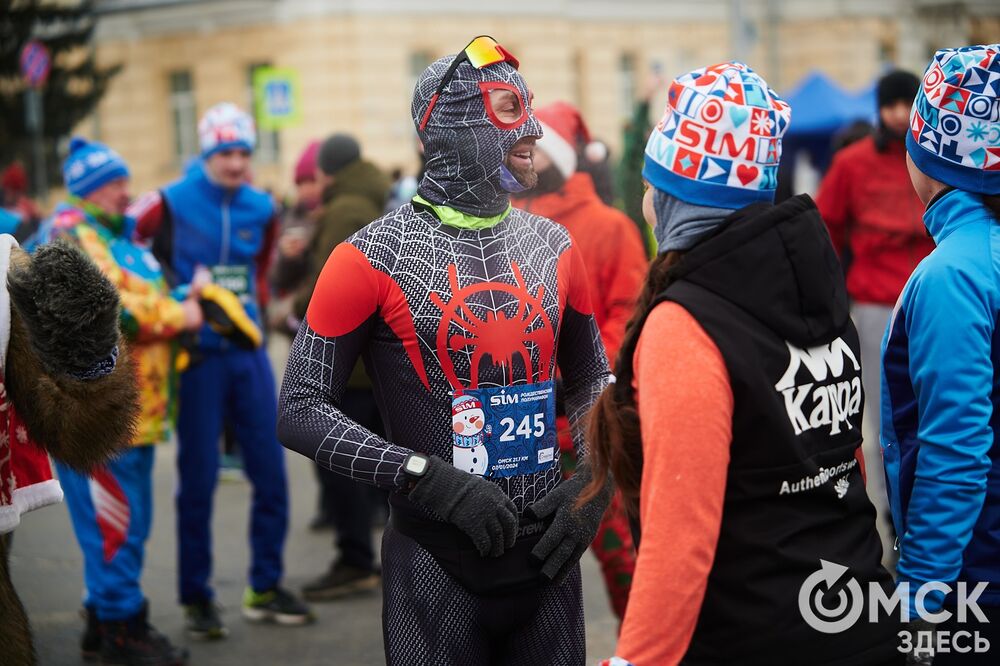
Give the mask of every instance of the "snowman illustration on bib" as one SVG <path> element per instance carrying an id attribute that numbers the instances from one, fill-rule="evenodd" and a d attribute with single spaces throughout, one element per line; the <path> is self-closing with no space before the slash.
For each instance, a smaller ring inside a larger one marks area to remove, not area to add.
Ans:
<path id="1" fill-rule="evenodd" d="M 487 425 L 482 403 L 475 397 L 468 395 L 456 395 L 453 401 L 453 429 L 454 433 L 453 452 L 453 464 L 456 468 L 481 476 L 487 472 L 489 460 L 484 440 L 491 433 L 491 427 Z"/>

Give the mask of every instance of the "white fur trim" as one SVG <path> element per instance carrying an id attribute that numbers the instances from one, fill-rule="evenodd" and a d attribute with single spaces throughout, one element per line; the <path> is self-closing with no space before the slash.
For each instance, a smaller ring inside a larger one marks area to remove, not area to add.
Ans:
<path id="1" fill-rule="evenodd" d="M 564 178 L 569 178 L 576 171 L 577 163 L 577 156 L 575 148 L 568 142 L 555 130 L 539 120 L 543 130 L 543 137 L 536 142 L 536 147 L 545 151 Z"/>
<path id="2" fill-rule="evenodd" d="M 7 288 L 7 274 L 10 262 L 10 255 L 13 248 L 19 247 L 18 243 L 14 237 L 8 234 L 1 234 L 0 239 L 0 373 L 6 368 L 6 358 L 10 335 L 11 318 L 10 307 L 10 298 Z"/>
<path id="3" fill-rule="evenodd" d="M 12 531 L 20 524 L 21 515 L 38 508 L 61 502 L 63 498 L 63 492 L 58 481 L 54 479 L 19 488 L 14 491 L 11 505 L 0 506 L 0 534 Z"/>
<path id="4" fill-rule="evenodd" d="M 602 142 L 598 141 L 594 141 L 586 145 L 584 152 L 587 159 L 592 163 L 602 163 L 608 156 L 608 147 Z"/>

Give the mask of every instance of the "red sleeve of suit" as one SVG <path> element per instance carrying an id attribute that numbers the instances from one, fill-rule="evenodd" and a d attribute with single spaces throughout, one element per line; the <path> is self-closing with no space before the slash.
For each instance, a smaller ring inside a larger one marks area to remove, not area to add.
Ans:
<path id="1" fill-rule="evenodd" d="M 592 302 L 591 291 L 586 278 L 587 274 L 582 255 L 578 248 L 576 242 L 559 257 L 558 264 L 558 279 L 563 311 L 567 304 L 579 314 L 590 316 L 594 313 Z"/>
<path id="2" fill-rule="evenodd" d="M 378 310 L 380 287 L 379 273 L 373 269 L 364 254 L 355 247 L 347 243 L 341 243 L 334 249 L 320 274 L 306 314 L 311 328 L 320 335 L 326 337 L 338 337 L 353 331 Z M 351 289 L 343 289 L 344 284 L 351 284 Z"/>
<path id="3" fill-rule="evenodd" d="M 353 333 L 376 312 L 380 312 L 386 323 L 400 340 L 423 385 L 430 390 L 429 381 L 420 354 L 419 344 L 408 302 L 399 285 L 386 274 L 373 268 L 368 258 L 354 245 L 344 242 L 336 246 L 320 273 L 306 313 L 306 318 L 312 330 L 324 337 L 335 338 Z M 352 368 L 357 359 L 348 360 Z M 351 288 L 345 289 L 344 284 L 349 284 Z"/>

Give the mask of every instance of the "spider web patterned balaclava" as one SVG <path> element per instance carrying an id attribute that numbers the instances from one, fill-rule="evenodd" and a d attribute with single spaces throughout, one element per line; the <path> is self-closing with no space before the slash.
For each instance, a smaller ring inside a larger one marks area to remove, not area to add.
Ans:
<path id="1" fill-rule="evenodd" d="M 416 83 L 410 111 L 425 151 L 426 169 L 417 193 L 432 203 L 444 205 L 474 216 L 489 217 L 502 213 L 509 205 L 508 192 L 517 190 L 511 174 L 503 165 L 505 157 L 517 141 L 527 136 L 542 137 L 542 130 L 530 107 L 530 93 L 524 79 L 510 63 L 502 62 L 477 69 L 467 62 L 460 64 L 447 86 L 442 92 L 423 131 L 419 130 L 419 124 L 436 89 L 455 56 L 447 56 L 435 62 L 425 70 Z M 482 83 L 488 87 L 492 83 L 505 84 L 517 89 L 528 118 L 521 125 L 511 129 L 503 129 L 492 122 L 486 110 Z"/>

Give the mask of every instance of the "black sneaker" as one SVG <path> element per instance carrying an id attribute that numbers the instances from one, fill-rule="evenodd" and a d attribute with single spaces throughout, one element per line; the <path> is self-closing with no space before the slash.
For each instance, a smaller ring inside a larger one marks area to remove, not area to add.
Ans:
<path id="1" fill-rule="evenodd" d="M 224 638 L 228 635 L 228 631 L 220 618 L 218 605 L 212 600 L 203 600 L 198 602 L 184 606 L 186 618 L 186 629 L 189 636 L 199 640 L 216 640 Z"/>
<path id="2" fill-rule="evenodd" d="M 325 575 L 309 583 L 303 587 L 303 597 L 309 601 L 325 601 L 332 600 L 355 594 L 367 592 L 378 587 L 380 580 L 379 574 L 371 570 L 358 568 L 337 560 Z"/>
<path id="3" fill-rule="evenodd" d="M 175 646 L 147 622 L 147 610 L 145 606 L 137 615 L 124 621 L 98 623 L 101 638 L 100 663 L 105 666 L 183 666 L 187 663 L 188 655 L 187 650 Z"/>
<path id="4" fill-rule="evenodd" d="M 308 528 L 312 532 L 320 532 L 334 529 L 333 528 L 333 522 L 329 517 L 322 513 L 319 513 L 313 517 L 310 522 Z"/>
<path id="5" fill-rule="evenodd" d="M 101 635 L 99 629 L 99 623 L 95 611 L 88 607 L 84 607 L 81 611 L 81 615 L 85 621 L 85 630 L 81 638 L 81 655 L 84 662 L 94 662 L 98 659 L 101 647 Z"/>
<path id="6" fill-rule="evenodd" d="M 254 622 L 274 622 L 284 625 L 303 625 L 311 622 L 315 619 L 309 608 L 291 593 L 279 587 L 274 588 L 268 591 L 258 593 L 248 587 L 245 591 L 243 600 L 242 613 L 247 620 Z"/>

